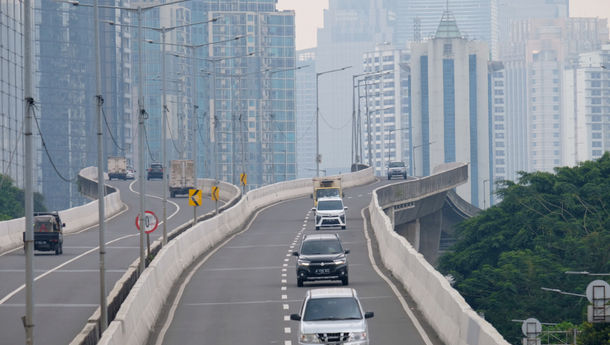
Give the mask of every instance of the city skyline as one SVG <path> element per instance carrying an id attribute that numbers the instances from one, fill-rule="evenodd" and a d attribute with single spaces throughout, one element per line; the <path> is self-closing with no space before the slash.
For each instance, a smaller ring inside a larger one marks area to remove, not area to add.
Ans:
<path id="1" fill-rule="evenodd" d="M 317 30 L 323 27 L 323 11 L 328 9 L 328 4 L 329 0 L 312 0 L 305 2 L 301 0 L 278 0 L 277 10 L 295 10 L 296 24 L 296 49 L 301 50 L 316 47 Z M 574 1 L 570 1 L 570 17 L 594 17 L 610 19 L 610 6 L 607 0 L 578 0 L 578 2 Z"/>

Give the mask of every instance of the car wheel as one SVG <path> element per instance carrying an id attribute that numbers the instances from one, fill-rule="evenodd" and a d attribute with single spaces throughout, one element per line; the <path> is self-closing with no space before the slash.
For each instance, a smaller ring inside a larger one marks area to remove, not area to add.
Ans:
<path id="1" fill-rule="evenodd" d="M 391 180 L 391 175 L 389 175 L 387 176 L 388 180 Z"/>
<path id="2" fill-rule="evenodd" d="M 60 246 L 61 245 L 57 244 L 55 246 L 55 254 L 58 255 L 60 254 Z"/>
<path id="3" fill-rule="evenodd" d="M 60 254 L 63 254 L 63 243 L 60 243 L 59 247 L 60 245 Z"/>
<path id="4" fill-rule="evenodd" d="M 299 287 L 303 287 L 303 279 L 299 278 L 297 278 L 297 286 Z"/>
<path id="5" fill-rule="evenodd" d="M 348 277 L 349 276 L 344 276 L 346 277 L 341 278 L 342 285 L 344 286 L 348 285 L 349 282 Z"/>
<path id="6" fill-rule="evenodd" d="M 321 227 L 317 226 L 316 225 L 315 230 L 320 230 L 320 228 Z"/>
<path id="7" fill-rule="evenodd" d="M 341 229 L 345 230 L 346 228 L 346 226 L 341 226 Z"/>
<path id="8" fill-rule="evenodd" d="M 405 174 L 403 174 L 403 179 L 407 180 L 405 179 L 407 179 L 407 175 Z"/>

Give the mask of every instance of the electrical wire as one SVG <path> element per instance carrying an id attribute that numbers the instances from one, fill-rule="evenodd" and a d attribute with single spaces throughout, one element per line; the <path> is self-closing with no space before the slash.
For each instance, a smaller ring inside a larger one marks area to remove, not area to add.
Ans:
<path id="1" fill-rule="evenodd" d="M 34 103 L 31 104 L 31 105 L 33 109 L 33 117 L 35 121 L 39 134 L 41 138 L 42 145 L 45 151 L 46 155 L 50 162 L 55 172 L 60 179 L 64 181 L 69 183 L 73 183 L 76 182 L 77 178 L 76 176 L 72 178 L 67 178 L 62 175 L 57 168 L 48 150 L 47 146 L 40 128 L 38 120 L 36 116 L 36 107 Z"/>
<path id="2" fill-rule="evenodd" d="M 115 146 L 116 147 L 122 152 L 123 152 L 127 151 L 122 147 L 119 145 L 110 128 L 105 112 L 103 107 L 101 108 L 102 112 L 102 113 L 107 130 Z M 103 98 L 102 100 L 102 105 L 103 103 Z"/>
<path id="3" fill-rule="evenodd" d="M 150 149 L 147 133 L 146 128 L 146 126 L 143 126 L 144 131 L 144 135 L 147 148 L 148 154 L 149 152 L 149 156 L 151 160 L 151 161 L 155 161 L 155 160 Z"/>

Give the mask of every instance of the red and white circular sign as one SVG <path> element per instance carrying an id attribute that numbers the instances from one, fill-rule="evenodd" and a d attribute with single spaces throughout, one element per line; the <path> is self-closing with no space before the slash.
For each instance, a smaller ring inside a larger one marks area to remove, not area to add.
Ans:
<path id="1" fill-rule="evenodd" d="M 145 233 L 149 234 L 153 232 L 158 227 L 158 223 L 159 223 L 158 219 L 154 212 L 146 210 L 145 213 L 144 223 Z M 136 218 L 135 223 L 138 230 L 140 230 L 140 225 L 139 214 Z"/>

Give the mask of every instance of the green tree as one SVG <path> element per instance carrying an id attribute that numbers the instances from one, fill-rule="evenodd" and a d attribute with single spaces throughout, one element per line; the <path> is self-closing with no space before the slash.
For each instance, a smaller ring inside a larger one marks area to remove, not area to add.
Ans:
<path id="1" fill-rule="evenodd" d="M 25 204 L 24 191 L 14 186 L 11 178 L 7 176 L 0 174 L 0 221 L 23 217 L 25 213 Z M 34 193 L 34 211 L 46 211 L 46 208 L 44 204 L 44 199 L 42 195 L 38 193 Z"/>
<path id="2" fill-rule="evenodd" d="M 519 343 L 521 336 L 520 328 L 510 320 L 535 317 L 544 322 L 557 322 L 568 321 L 579 325 L 586 317 L 586 299 L 543 291 L 540 287 L 549 287 L 583 294 L 591 277 L 564 275 L 567 270 L 610 272 L 610 159 L 608 152 L 603 157 L 596 161 L 585 162 L 573 168 L 557 168 L 554 173 L 537 172 L 531 173 L 521 172 L 517 182 L 503 181 L 498 186 L 502 202 L 459 224 L 456 230 L 457 240 L 451 251 L 440 258 L 438 269 L 445 274 L 452 274 L 456 280 L 455 286 L 473 308 L 481 313 L 512 343 Z"/>

